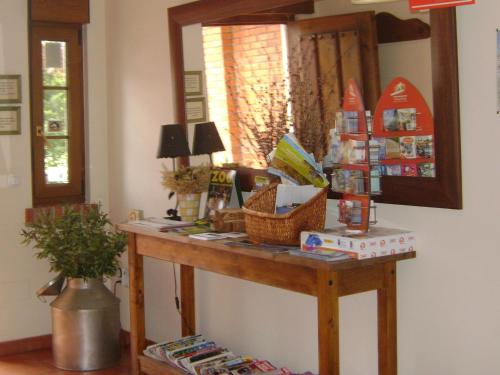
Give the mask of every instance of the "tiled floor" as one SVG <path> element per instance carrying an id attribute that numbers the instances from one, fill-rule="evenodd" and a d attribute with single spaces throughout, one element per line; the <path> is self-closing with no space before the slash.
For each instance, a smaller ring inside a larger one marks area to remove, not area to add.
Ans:
<path id="1" fill-rule="evenodd" d="M 130 362 L 128 352 L 123 353 L 119 366 L 110 369 L 88 372 L 77 372 L 60 370 L 52 366 L 52 354 L 50 350 L 40 350 L 42 351 L 29 352 L 29 353 L 0 357 L 0 375 L 77 375 L 81 374 L 102 375 L 130 375 Z"/>

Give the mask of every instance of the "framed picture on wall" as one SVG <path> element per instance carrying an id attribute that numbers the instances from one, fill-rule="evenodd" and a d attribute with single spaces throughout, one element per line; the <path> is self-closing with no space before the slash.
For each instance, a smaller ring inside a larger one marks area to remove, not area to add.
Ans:
<path id="1" fill-rule="evenodd" d="M 10 107 L 4 106 L 6 107 L 0 107 L 0 135 L 16 135 L 20 134 L 20 122 L 21 112 L 20 107 Z"/>
<path id="2" fill-rule="evenodd" d="M 202 71 L 184 71 L 184 78 L 185 96 L 199 96 L 203 95 L 203 80 Z"/>
<path id="3" fill-rule="evenodd" d="M 22 98 L 21 91 L 21 75 L 0 75 L 0 104 L 4 104 L 21 103 Z"/>
<path id="4" fill-rule="evenodd" d="M 185 105 L 186 111 L 186 117 L 187 123 L 194 123 L 205 122 L 207 117 L 206 112 L 206 106 L 205 97 L 199 98 L 186 99 Z"/>

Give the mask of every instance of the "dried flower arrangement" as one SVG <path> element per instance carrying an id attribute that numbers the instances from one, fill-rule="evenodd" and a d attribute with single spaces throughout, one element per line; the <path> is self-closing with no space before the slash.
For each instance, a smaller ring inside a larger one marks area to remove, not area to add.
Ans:
<path id="1" fill-rule="evenodd" d="M 185 194 L 207 192 L 210 178 L 211 168 L 205 165 L 197 166 L 183 166 L 175 171 L 168 170 L 163 164 L 161 173 L 162 175 L 162 186 L 167 189 L 179 194 Z"/>

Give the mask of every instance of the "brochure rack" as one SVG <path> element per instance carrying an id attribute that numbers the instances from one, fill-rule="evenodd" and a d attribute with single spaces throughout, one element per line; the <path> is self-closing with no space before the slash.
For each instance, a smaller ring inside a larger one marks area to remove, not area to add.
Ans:
<path id="1" fill-rule="evenodd" d="M 339 221 L 347 225 L 347 230 L 353 233 L 363 233 L 368 231 L 370 224 L 375 224 L 375 207 L 371 202 L 371 195 L 380 193 L 380 175 L 378 168 L 374 168 L 378 161 L 379 147 L 370 141 L 371 121 L 371 114 L 365 111 L 362 97 L 355 81 L 350 79 L 344 96 L 343 111 L 337 114 L 336 134 L 333 141 L 334 167 L 332 174 L 332 190 L 343 194 L 343 198 L 339 202 Z"/>
<path id="2" fill-rule="evenodd" d="M 434 126 L 433 117 L 425 100 L 416 87 L 404 78 L 398 77 L 388 85 L 377 105 L 374 117 L 372 143 L 379 147 L 380 165 L 378 169 L 381 175 L 416 177 L 435 177 Z"/>

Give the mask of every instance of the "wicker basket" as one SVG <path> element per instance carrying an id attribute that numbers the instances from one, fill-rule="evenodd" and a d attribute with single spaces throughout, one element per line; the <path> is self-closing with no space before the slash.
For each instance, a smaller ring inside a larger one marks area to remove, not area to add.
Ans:
<path id="1" fill-rule="evenodd" d="M 266 243 L 288 245 L 298 245 L 300 242 L 300 235 L 301 231 L 310 230 L 323 230 L 325 225 L 327 196 L 328 188 L 325 188 L 308 201 L 297 208 L 285 214 L 274 214 L 277 189 L 277 183 L 264 188 L 248 199 L 245 203 L 243 209 L 245 217 L 246 232 L 251 240 L 261 243 Z"/>

